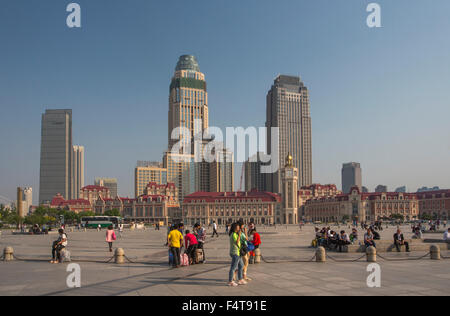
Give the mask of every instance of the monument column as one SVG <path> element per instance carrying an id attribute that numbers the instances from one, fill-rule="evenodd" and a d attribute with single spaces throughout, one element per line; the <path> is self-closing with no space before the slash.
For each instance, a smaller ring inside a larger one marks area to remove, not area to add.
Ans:
<path id="1" fill-rule="evenodd" d="M 284 224 L 297 224 L 299 220 L 298 217 L 298 170 L 293 164 L 293 157 L 289 154 L 286 159 L 285 167 L 281 170 L 282 190 L 283 209 L 284 219 Z"/>

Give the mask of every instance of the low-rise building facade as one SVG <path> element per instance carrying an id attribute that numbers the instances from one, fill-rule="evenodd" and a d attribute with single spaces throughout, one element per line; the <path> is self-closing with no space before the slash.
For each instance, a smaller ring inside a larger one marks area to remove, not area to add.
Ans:
<path id="1" fill-rule="evenodd" d="M 165 185 L 161 185 L 154 183 L 149 183 L 144 191 L 144 195 L 142 195 L 137 198 L 124 198 L 116 197 L 115 199 L 99 197 L 95 203 L 94 209 L 97 214 L 103 214 L 107 211 L 117 209 L 122 215 L 126 221 L 131 221 L 149 223 L 162 223 L 166 225 L 170 222 L 177 221 L 181 221 L 181 212 L 178 197 L 178 193 L 174 184 L 170 183 Z"/>
<path id="2" fill-rule="evenodd" d="M 437 220 L 439 219 L 444 220 L 448 220 L 450 217 L 450 190 L 438 190 L 436 191 L 418 192 L 416 194 L 419 201 L 419 211 L 421 216 L 426 215 L 430 216 L 432 219 Z"/>
<path id="3" fill-rule="evenodd" d="M 48 205 L 43 205 L 52 208 L 70 211 L 76 212 L 74 213 L 90 212 L 92 211 L 92 207 L 91 203 L 87 200 L 84 199 L 66 200 L 64 198 L 61 194 L 57 194 L 52 200 L 50 204 Z"/>
<path id="4" fill-rule="evenodd" d="M 280 216 L 281 202 L 281 196 L 270 192 L 262 192 L 254 190 L 247 192 L 197 192 L 187 196 L 183 199 L 182 210 L 183 220 L 185 224 L 192 225 L 199 223 L 207 225 L 215 221 L 219 225 L 223 225 L 237 221 L 242 219 L 246 223 L 253 222 L 260 225 L 271 225 L 275 223 L 276 215 Z"/>
<path id="5" fill-rule="evenodd" d="M 99 197 L 106 198 L 108 199 L 111 198 L 110 194 L 110 190 L 106 187 L 94 185 L 90 185 L 82 188 L 81 188 L 79 196 L 80 199 L 87 200 L 93 205 L 95 202 Z"/>
<path id="6" fill-rule="evenodd" d="M 306 201 L 304 207 L 306 220 L 312 221 L 329 222 L 342 221 L 343 219 L 361 222 L 373 222 L 378 220 L 387 219 L 394 215 L 402 215 L 405 220 L 414 220 L 419 218 L 419 206 L 417 198 L 415 194 L 411 194 L 398 192 L 362 193 L 358 187 L 354 187 L 349 194 L 339 194 L 335 196 L 313 198 Z"/>

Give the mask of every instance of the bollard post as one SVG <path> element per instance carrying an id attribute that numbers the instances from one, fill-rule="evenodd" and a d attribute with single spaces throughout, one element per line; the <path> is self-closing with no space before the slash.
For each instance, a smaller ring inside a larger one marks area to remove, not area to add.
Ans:
<path id="1" fill-rule="evenodd" d="M 430 256 L 431 260 L 441 260 L 440 247 L 436 245 L 431 245 L 430 248 Z"/>
<path id="2" fill-rule="evenodd" d="M 121 248 L 117 248 L 114 255 L 115 257 L 115 263 L 118 264 L 124 264 L 125 262 L 125 254 L 123 249 Z"/>
<path id="3" fill-rule="evenodd" d="M 255 255 L 254 262 L 255 264 L 259 264 L 261 261 L 261 250 L 258 248 L 254 250 Z"/>
<path id="4" fill-rule="evenodd" d="M 316 262 L 326 262 L 326 251 L 324 247 L 321 246 L 317 248 L 316 253 Z"/>
<path id="5" fill-rule="evenodd" d="M 4 261 L 13 261 L 14 259 L 14 251 L 12 247 L 6 247 L 4 250 Z"/>
<path id="6" fill-rule="evenodd" d="M 371 246 L 366 249 L 367 261 L 368 262 L 377 262 L 377 251 L 375 247 Z"/>

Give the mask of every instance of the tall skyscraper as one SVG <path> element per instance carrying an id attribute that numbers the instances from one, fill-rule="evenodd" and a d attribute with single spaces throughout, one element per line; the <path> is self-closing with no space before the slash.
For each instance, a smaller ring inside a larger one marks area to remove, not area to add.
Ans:
<path id="1" fill-rule="evenodd" d="M 215 161 L 209 164 L 210 182 L 210 192 L 234 192 L 234 156 L 232 152 L 224 148 L 220 151 L 216 153 L 216 157 Z"/>
<path id="2" fill-rule="evenodd" d="M 271 127 L 279 127 L 279 140 L 278 156 L 280 163 L 281 170 L 283 158 L 291 154 L 293 158 L 293 165 L 299 170 L 298 182 L 299 186 L 306 186 L 312 184 L 312 147 L 311 124 L 309 94 L 307 89 L 299 77 L 279 75 L 275 80 L 273 85 L 267 95 L 266 127 L 268 128 L 267 135 L 267 151 L 271 154 L 272 139 Z M 269 190 L 275 193 L 281 193 L 281 173 L 279 171 L 268 177 L 269 181 Z"/>
<path id="3" fill-rule="evenodd" d="M 28 214 L 32 205 L 32 198 L 33 200 L 32 193 L 32 188 L 30 187 L 25 187 L 23 190 L 23 207 L 25 214 Z"/>
<path id="4" fill-rule="evenodd" d="M 388 192 L 388 186 L 384 185 L 379 185 L 375 188 L 375 192 L 378 193 L 383 193 Z"/>
<path id="5" fill-rule="evenodd" d="M 200 163 L 195 163 L 193 155 L 174 154 L 170 152 L 166 152 L 163 159 L 163 166 L 167 171 L 167 182 L 174 183 L 178 190 L 178 194 L 180 202 L 183 202 L 184 197 L 195 192 L 196 190 L 196 174 L 199 173 L 195 171 L 200 165 Z"/>
<path id="6" fill-rule="evenodd" d="M 352 187 L 357 186 L 361 189 L 362 189 L 362 173 L 360 163 L 352 162 L 348 163 L 343 164 L 342 173 L 342 190 L 344 194 L 346 194 L 350 193 Z"/>
<path id="7" fill-rule="evenodd" d="M 39 199 L 39 203 L 50 202 L 55 195 L 59 193 L 63 195 L 66 199 L 70 198 L 72 193 L 71 189 L 72 155 L 72 110 L 47 110 L 42 116 L 41 137 L 40 177 Z"/>
<path id="8" fill-rule="evenodd" d="M 406 193 L 407 191 L 407 187 L 405 186 L 400 186 L 402 187 L 398 187 L 395 191 L 397 193 Z"/>
<path id="9" fill-rule="evenodd" d="M 261 172 L 261 167 L 265 164 L 261 160 L 263 153 L 259 152 L 253 156 L 247 161 L 246 161 L 244 165 L 245 179 L 245 191 L 250 191 L 255 189 L 259 191 L 267 191 L 267 184 L 266 182 L 267 178 L 267 174 Z M 255 160 L 257 161 L 250 161 Z"/>
<path id="10" fill-rule="evenodd" d="M 108 188 L 110 193 L 111 198 L 115 199 L 118 195 L 118 182 L 116 178 L 96 178 L 94 182 L 95 186 L 100 186 Z"/>
<path id="11" fill-rule="evenodd" d="M 72 157 L 72 192 L 71 199 L 79 199 L 80 190 L 84 187 L 85 178 L 84 167 L 84 146 L 73 146 Z"/>
<path id="12" fill-rule="evenodd" d="M 195 57 L 190 55 L 182 55 L 179 59 L 170 87 L 168 124 L 168 137 L 169 151 L 172 150 L 173 145 L 179 141 L 171 139 L 172 131 L 178 127 L 185 127 L 190 131 L 191 143 L 191 154 L 195 154 L 193 150 L 194 146 L 193 138 L 196 133 L 203 132 L 208 126 L 208 97 L 205 76 L 200 70 L 198 63 Z M 201 121 L 201 125 L 197 126 L 193 123 L 197 119 Z M 186 150 L 178 152 L 181 154 L 187 154 Z M 189 140 L 185 139 L 184 143 L 186 147 Z"/>
<path id="13" fill-rule="evenodd" d="M 160 185 L 167 183 L 167 168 L 163 167 L 162 163 L 158 162 L 138 161 L 137 165 L 135 169 L 135 197 L 139 197 L 139 196 L 144 194 L 144 190 L 151 181 Z M 116 190 L 117 193 L 117 187 Z"/>

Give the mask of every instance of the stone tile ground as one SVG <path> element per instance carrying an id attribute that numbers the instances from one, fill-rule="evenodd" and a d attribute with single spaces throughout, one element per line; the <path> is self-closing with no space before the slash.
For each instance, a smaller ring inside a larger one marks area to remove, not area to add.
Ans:
<path id="1" fill-rule="evenodd" d="M 228 242 L 227 236 L 223 234 L 218 238 L 209 238 L 206 248 L 207 256 L 207 263 L 174 270 L 167 266 L 167 250 L 164 246 L 166 230 L 126 231 L 123 238 L 118 240 L 114 245 L 124 249 L 128 258 L 135 263 L 128 262 L 122 266 L 111 263 L 95 263 L 86 261 L 106 262 L 112 256 L 108 251 L 104 236 L 105 231 L 69 232 L 70 250 L 75 261 L 80 260 L 82 284 L 81 289 L 68 289 L 66 285 L 67 265 L 49 265 L 49 247 L 56 236 L 14 236 L 7 232 L 3 232 L 0 238 L 0 249 L 12 245 L 18 258 L 33 259 L 33 261 L 0 262 L 0 295 L 132 295 L 231 296 L 324 295 L 448 295 L 450 291 L 450 260 L 432 261 L 427 258 L 420 260 L 390 261 L 378 260 L 382 270 L 382 287 L 378 289 L 367 288 L 366 280 L 368 275 L 366 262 L 335 262 L 330 260 L 326 263 L 305 262 L 314 256 L 314 250 L 308 247 L 314 235 L 312 226 L 305 226 L 301 232 L 297 226 L 279 226 L 275 228 L 261 228 L 263 256 L 270 262 L 279 263 L 263 263 L 249 266 L 249 275 L 253 280 L 250 284 L 236 288 L 227 288 L 226 281 L 229 267 Z M 390 253 L 382 256 L 393 259 L 410 259 L 419 257 L 427 253 L 398 254 Z M 332 253 L 332 257 L 338 260 L 346 260 L 357 259 L 362 254 L 340 254 Z M 383 239 L 391 239 L 396 228 L 392 227 L 382 233 Z M 425 235 L 430 238 L 442 238 L 440 235 Z M 410 236 L 408 227 L 403 227 L 405 234 Z M 448 251 L 442 255 L 450 256 Z"/>

